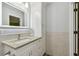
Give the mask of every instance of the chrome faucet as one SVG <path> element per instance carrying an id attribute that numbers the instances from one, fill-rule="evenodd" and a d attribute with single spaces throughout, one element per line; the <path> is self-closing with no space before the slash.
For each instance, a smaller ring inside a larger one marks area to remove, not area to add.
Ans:
<path id="1" fill-rule="evenodd" d="M 18 34 L 18 40 L 20 40 L 20 34 Z"/>

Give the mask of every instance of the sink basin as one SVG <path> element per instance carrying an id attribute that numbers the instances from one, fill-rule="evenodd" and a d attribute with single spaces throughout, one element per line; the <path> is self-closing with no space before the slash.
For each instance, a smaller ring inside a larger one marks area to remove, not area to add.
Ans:
<path id="1" fill-rule="evenodd" d="M 8 41 L 9 43 L 16 44 L 25 43 L 23 42 L 28 42 L 32 39 L 19 39 L 21 40 L 16 40 Z"/>
<path id="2" fill-rule="evenodd" d="M 28 37 L 24 39 L 17 39 L 19 40 L 15 39 L 3 41 L 1 42 L 11 47 L 16 49 L 17 48 L 29 43 L 37 39 L 39 37 Z"/>
<path id="3" fill-rule="evenodd" d="M 34 39 L 32 38 L 34 37 L 28 37 L 24 39 L 18 39 L 10 40 L 6 41 L 11 44 L 19 44 L 25 42 L 27 43 L 28 42 Z"/>

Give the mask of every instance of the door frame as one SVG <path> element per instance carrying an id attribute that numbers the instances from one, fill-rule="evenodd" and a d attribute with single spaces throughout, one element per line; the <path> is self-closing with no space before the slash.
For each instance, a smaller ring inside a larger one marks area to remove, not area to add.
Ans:
<path id="1" fill-rule="evenodd" d="M 69 5 L 69 56 L 74 56 L 74 32 L 73 34 L 74 30 L 74 20 L 73 22 L 74 18 L 74 10 L 73 12 L 74 6 L 74 2 L 70 2 Z"/>

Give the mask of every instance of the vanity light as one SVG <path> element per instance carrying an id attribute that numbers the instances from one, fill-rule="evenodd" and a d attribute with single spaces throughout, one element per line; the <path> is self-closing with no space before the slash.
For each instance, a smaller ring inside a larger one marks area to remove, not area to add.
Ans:
<path id="1" fill-rule="evenodd" d="M 28 8 L 28 3 L 25 3 L 26 8 Z"/>
<path id="2" fill-rule="evenodd" d="M 21 2 L 26 6 L 24 7 L 28 8 L 28 2 Z"/>

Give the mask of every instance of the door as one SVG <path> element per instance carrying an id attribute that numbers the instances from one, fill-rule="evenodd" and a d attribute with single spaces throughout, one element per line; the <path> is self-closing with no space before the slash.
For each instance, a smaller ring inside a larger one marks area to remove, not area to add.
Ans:
<path id="1" fill-rule="evenodd" d="M 75 16 L 74 20 L 75 18 L 74 23 L 74 31 L 75 29 L 74 33 L 75 41 L 74 39 L 75 43 L 75 51 L 74 55 L 76 56 L 79 55 L 79 2 L 75 2 L 74 7 L 75 7 L 74 12 Z"/>
<path id="2" fill-rule="evenodd" d="M 78 26 L 77 24 L 78 28 L 78 55 L 79 55 L 79 3 L 77 3 L 78 5 L 78 17 L 77 21 L 78 19 L 78 24 L 77 22 Z"/>

